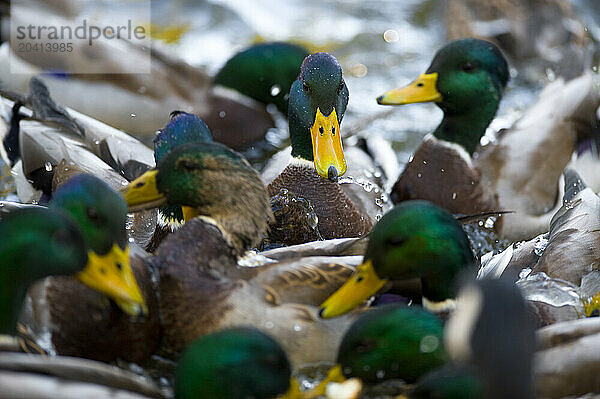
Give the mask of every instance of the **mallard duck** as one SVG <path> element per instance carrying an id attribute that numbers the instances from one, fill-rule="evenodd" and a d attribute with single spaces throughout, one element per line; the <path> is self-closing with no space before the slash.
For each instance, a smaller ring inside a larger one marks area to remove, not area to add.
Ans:
<path id="1" fill-rule="evenodd" d="M 75 275 L 78 280 L 90 287 L 114 299 L 129 314 L 138 314 L 145 304 L 129 266 L 128 260 L 117 258 L 117 262 L 110 259 L 111 246 L 98 253 L 88 247 L 81 230 L 65 212 L 57 209 L 34 209 L 20 209 L 4 217 L 0 225 L 3 237 L 1 250 L 3 291 L 2 306 L 2 333 L 11 333 L 15 331 L 17 315 L 25 295 L 26 288 L 35 281 L 50 275 Z"/>
<path id="2" fill-rule="evenodd" d="M 350 266 L 358 264 L 358 257 L 346 258 L 317 257 L 285 260 L 260 267 L 241 267 L 236 264 L 244 253 L 258 243 L 265 232 L 271 213 L 266 190 L 260 178 L 243 157 L 218 143 L 205 142 L 179 145 L 161 159 L 156 168 L 147 172 L 126 187 L 123 194 L 131 210 L 153 207 L 176 203 L 194 208 L 199 216 L 189 221 L 163 241 L 149 261 L 160 273 L 159 293 L 164 346 L 178 353 L 200 336 L 227 327 L 248 324 L 272 335 L 283 345 L 294 367 L 314 361 L 333 360 L 339 340 L 354 316 L 331 322 L 319 320 L 316 306 L 336 289 L 351 272 Z"/>
<path id="3" fill-rule="evenodd" d="M 67 212 L 74 220 L 81 231 L 92 258 L 102 262 L 93 277 L 109 276 L 111 280 L 123 279 L 138 297 L 137 301 L 131 304 L 116 297 L 118 307 L 107 298 L 74 279 L 66 277 L 55 277 L 46 279 L 29 288 L 27 305 L 20 320 L 24 327 L 20 334 L 26 339 L 29 349 L 106 361 L 111 361 L 119 358 L 131 361 L 142 361 L 150 356 L 159 342 L 157 303 L 149 271 L 141 260 L 144 255 L 137 251 L 131 252 L 125 226 L 127 209 L 122 197 L 101 180 L 91 175 L 80 174 L 73 177 L 57 189 L 49 208 Z M 93 281 L 79 279 L 94 288 Z"/>
<path id="4" fill-rule="evenodd" d="M 199 338 L 188 346 L 178 361 L 175 380 L 175 394 L 177 399 L 205 399 L 212 398 L 233 399 L 248 397 L 257 399 L 294 398 L 302 398 L 299 388 L 299 384 L 291 374 L 291 367 L 285 352 L 273 338 L 257 329 L 246 327 L 238 327 L 215 332 Z"/>
<path id="5" fill-rule="evenodd" d="M 423 306 L 429 310 L 440 311 L 452 308 L 456 294 L 456 279 L 462 273 L 474 272 L 476 260 L 471 249 L 469 239 L 459 223 L 451 214 L 426 201 L 408 201 L 398 205 L 381 218 L 370 233 L 368 245 L 362 262 L 342 287 L 322 304 L 319 314 L 324 318 L 331 318 L 348 312 L 382 289 L 387 283 L 401 280 L 420 279 Z"/>
<path id="6" fill-rule="evenodd" d="M 368 384 L 376 384 L 389 379 L 401 379 L 408 383 L 413 383 L 421 376 L 444 364 L 448 360 L 443 345 L 443 328 L 441 320 L 436 316 L 418 307 L 409 307 L 397 304 L 387 304 L 370 309 L 359 316 L 346 332 L 338 349 L 336 365 L 332 367 L 324 380 L 310 392 L 311 398 L 324 393 L 328 384 L 332 382 L 342 382 L 349 378 L 357 378 Z"/>
<path id="7" fill-rule="evenodd" d="M 347 163 L 342 146 L 340 124 L 346 110 L 349 93 L 342 75 L 342 69 L 334 57 L 326 53 L 317 53 L 305 58 L 298 77 L 291 86 L 288 116 L 291 145 L 291 159 L 285 168 L 274 178 L 267 176 L 265 178 L 270 196 L 278 195 L 283 188 L 295 196 L 303 198 L 311 203 L 318 219 L 318 229 L 322 237 L 326 239 L 362 236 L 370 230 L 378 213 L 383 213 L 381 208 L 374 210 L 377 197 L 381 197 L 382 191 L 372 184 L 368 194 L 362 186 L 358 187 L 359 192 L 353 191 L 353 184 L 339 184 L 338 179 L 345 174 L 351 163 Z M 363 199 L 367 194 L 371 199 Z M 365 205 L 370 202 L 372 207 Z"/>
<path id="8" fill-rule="evenodd" d="M 215 140 L 222 142 L 231 147 L 240 150 L 263 138 L 268 129 L 275 127 L 274 119 L 265 109 L 265 104 L 274 103 L 285 111 L 287 107 L 285 97 L 302 61 L 309 54 L 304 48 L 288 43 L 261 43 L 240 51 L 218 73 L 215 82 L 203 69 L 194 67 L 153 45 L 150 52 L 145 46 L 130 42 L 125 44 L 118 40 L 102 40 L 89 47 L 85 41 L 73 41 L 75 48 L 68 60 L 63 57 L 40 57 L 32 53 L 15 53 L 6 42 L 0 52 L 5 63 L 0 71 L 19 70 L 17 77 L 2 73 L 0 78 L 7 89 L 24 92 L 30 77 L 38 75 L 56 96 L 57 101 L 112 126 L 150 141 L 157 127 L 165 124 L 166 110 L 181 109 L 198 114 L 211 126 Z M 42 1 L 15 7 L 10 12 L 15 24 L 43 24 L 50 14 L 57 25 L 68 26 L 72 19 Z M 140 64 L 149 66 L 149 73 L 133 73 L 132 67 Z M 122 57 L 127 57 L 128 63 L 122 63 Z M 249 84 L 244 82 L 261 82 L 256 84 Z M 9 68 L 8 59 L 13 61 Z M 108 98 L 112 101 L 100 100 Z"/>
<path id="9" fill-rule="evenodd" d="M 561 205 L 557 201 L 559 180 L 576 147 L 577 138 L 589 134 L 595 123 L 595 112 L 600 102 L 600 95 L 591 72 L 567 83 L 559 80 L 548 86 L 540 95 L 538 102 L 509 130 L 500 134 L 497 142 L 481 148 L 479 142 L 496 112 L 509 76 L 508 65 L 498 48 L 490 42 L 476 39 L 462 39 L 446 44 L 436 55 L 426 73 L 404 88 L 389 91 L 376 100 L 381 104 L 390 105 L 433 101 L 444 111 L 444 118 L 433 134 L 426 137 L 394 186 L 391 196 L 395 203 L 410 199 L 427 199 L 455 213 L 472 214 L 484 210 L 512 210 L 514 214 L 503 216 L 496 227 L 500 234 L 510 239 L 527 239 L 546 230 L 552 214 Z"/>
<path id="10" fill-rule="evenodd" d="M 530 399 L 534 397 L 533 382 L 533 357 L 535 350 L 535 332 L 533 322 L 518 288 L 511 282 L 500 279 L 485 279 L 468 283 L 462 288 L 457 301 L 457 308 L 445 327 L 445 347 L 454 362 L 422 377 L 409 397 L 413 399 L 441 398 L 445 399 L 460 398 L 513 398 Z"/>
<path id="11" fill-rule="evenodd" d="M 174 148 L 182 144 L 194 142 L 212 141 L 212 133 L 204 121 L 195 115 L 181 111 L 173 111 L 170 116 L 171 118 L 168 124 L 158 132 L 154 140 L 154 158 L 157 163 L 169 152 Z M 154 252 L 162 240 L 169 232 L 181 226 L 181 224 L 195 216 L 195 212 L 193 208 L 183 207 L 179 205 L 169 205 L 160 208 L 158 216 L 158 224 L 151 239 L 148 243 L 145 248 L 149 252 Z"/>

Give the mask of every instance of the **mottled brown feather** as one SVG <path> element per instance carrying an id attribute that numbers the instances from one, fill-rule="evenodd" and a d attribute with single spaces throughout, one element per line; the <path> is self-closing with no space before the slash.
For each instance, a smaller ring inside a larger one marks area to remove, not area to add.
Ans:
<path id="1" fill-rule="evenodd" d="M 167 237 L 159 247 L 156 256 L 149 261 L 160 271 L 160 302 L 163 332 L 163 352 L 174 357 L 187 345 L 200 336 L 227 327 L 243 325 L 250 325 L 268 332 L 282 343 L 292 362 L 296 365 L 315 360 L 334 360 L 338 344 L 344 331 L 354 319 L 354 315 L 332 321 L 324 321 L 317 316 L 318 304 L 339 287 L 353 270 L 342 264 L 332 264 L 331 258 L 302 260 L 296 265 L 293 260 L 250 268 L 238 266 L 235 252 L 216 226 L 203 219 L 193 219 L 176 232 Z M 360 261 L 359 256 L 351 257 L 355 265 Z"/>
<path id="2" fill-rule="evenodd" d="M 422 143 L 392 189 L 391 197 L 394 203 L 416 199 L 422 199 L 430 201 L 444 208 L 453 213 L 462 214 L 474 214 L 479 212 L 497 210 L 497 198 L 488 194 L 487 190 L 482 185 L 479 171 L 467 162 L 455 148 L 429 136 Z"/>
<path id="3" fill-rule="evenodd" d="M 270 197 L 276 194 L 283 188 L 287 189 L 294 195 L 302 197 L 310 201 L 318 217 L 318 228 L 323 238 L 327 239 L 362 236 L 371 230 L 373 223 L 367 215 L 362 214 L 358 207 L 346 194 L 337 182 L 330 181 L 321 177 L 311 168 L 290 164 L 283 171 L 280 175 L 271 182 L 267 188 Z"/>

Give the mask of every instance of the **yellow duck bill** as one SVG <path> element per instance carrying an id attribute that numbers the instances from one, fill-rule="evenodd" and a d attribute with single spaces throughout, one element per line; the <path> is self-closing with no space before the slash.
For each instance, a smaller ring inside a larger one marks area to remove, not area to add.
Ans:
<path id="1" fill-rule="evenodd" d="M 358 266 L 352 276 L 335 292 L 327 299 L 322 303 L 319 315 L 323 318 L 331 318 L 339 316 L 351 311 L 377 292 L 386 284 L 388 280 L 379 278 L 376 273 L 370 260 L 367 260 Z"/>
<path id="2" fill-rule="evenodd" d="M 135 211 L 153 208 L 166 204 L 166 197 L 158 191 L 156 180 L 157 170 L 153 169 L 146 172 L 131 182 L 121 190 L 121 194 L 125 200 L 130 211 Z"/>
<path id="3" fill-rule="evenodd" d="M 106 255 L 99 255 L 90 250 L 88 253 L 88 262 L 83 270 L 76 275 L 77 279 L 90 287 L 114 300 L 124 313 L 133 316 L 137 316 L 148 312 L 146 303 L 139 288 L 130 265 L 129 256 L 129 247 L 126 247 L 124 251 L 116 243 Z"/>
<path id="4" fill-rule="evenodd" d="M 377 102 L 382 105 L 397 105 L 427 102 L 438 102 L 442 101 L 442 95 L 438 92 L 436 84 L 437 84 L 438 72 L 433 72 L 435 73 L 422 74 L 415 80 L 405 87 L 389 90 L 379 97 L 377 98 Z"/>
<path id="5" fill-rule="evenodd" d="M 317 108 L 314 124 L 310 128 L 313 150 L 314 163 L 315 169 L 320 176 L 332 180 L 336 180 L 345 173 L 347 168 L 342 146 L 339 124 L 335 107 L 328 116 L 324 116 L 319 108 Z"/>

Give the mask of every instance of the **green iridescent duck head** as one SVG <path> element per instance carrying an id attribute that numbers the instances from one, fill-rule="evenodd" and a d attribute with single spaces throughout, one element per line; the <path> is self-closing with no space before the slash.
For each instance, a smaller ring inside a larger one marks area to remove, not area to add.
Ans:
<path id="1" fill-rule="evenodd" d="M 455 365 L 450 364 L 433 371 L 422 377 L 410 393 L 408 398 L 413 399 L 476 399 L 485 398 L 484 383 L 477 374 L 475 369 L 470 367 L 458 367 Z M 395 399 L 406 399 L 406 396 L 400 396 Z"/>
<path id="2" fill-rule="evenodd" d="M 291 84 L 296 78 L 300 67 L 303 61 L 309 54 L 305 48 L 293 44 L 281 42 L 271 42 L 254 45 L 236 54 L 228 60 L 214 78 L 214 84 L 228 87 L 265 104 L 273 103 L 285 116 L 288 112 L 288 103 Z"/>
<path id="3" fill-rule="evenodd" d="M 175 390 L 177 399 L 227 399 L 250 398 L 256 399 L 293 398 L 299 397 L 298 383 L 291 378 L 291 368 L 286 354 L 277 342 L 267 335 L 254 328 L 239 327 L 213 333 L 200 338 L 187 347 L 178 363 L 175 379 Z"/>
<path id="4" fill-rule="evenodd" d="M 50 208 L 64 210 L 74 219 L 83 235 L 88 252 L 88 267 L 77 277 L 84 283 L 114 300 L 125 313 L 132 315 L 136 315 L 147 312 L 146 304 L 134 276 L 130 265 L 128 240 L 125 227 L 127 212 L 127 207 L 121 196 L 100 179 L 91 175 L 81 174 L 74 177 L 58 188 L 55 193 Z"/>
<path id="5" fill-rule="evenodd" d="M 72 275 L 81 274 L 88 262 L 85 242 L 79 229 L 72 219 L 59 210 L 36 208 L 17 210 L 6 215 L 0 223 L 0 291 L 0 333 L 7 334 L 14 334 L 17 318 L 28 286 L 37 280 L 50 275 Z"/>
<path id="6" fill-rule="evenodd" d="M 495 115 L 505 87 L 509 79 L 509 71 L 507 61 L 497 47 L 489 41 L 469 38 L 456 40 L 445 45 L 435 56 L 428 70 L 407 86 L 389 91 L 377 98 L 378 103 L 384 105 L 397 105 L 424 102 L 435 102 L 444 112 L 444 118 L 434 133 L 435 137 L 461 145 L 472 155 L 487 127 Z"/>
<path id="7" fill-rule="evenodd" d="M 234 248 L 238 253 L 242 253 L 260 240 L 260 235 L 265 232 L 268 219 L 272 217 L 266 189 L 258 174 L 248 163 L 243 156 L 218 143 L 211 142 L 186 143 L 175 148 L 159 161 L 155 169 L 150 170 L 124 188 L 122 193 L 131 211 L 149 209 L 168 204 L 180 204 L 194 210 L 193 216 L 205 216 L 213 219 L 224 233 L 228 235 Z"/>
<path id="8" fill-rule="evenodd" d="M 408 382 L 413 382 L 422 375 L 445 363 L 447 358 L 443 348 L 443 326 L 438 317 L 418 307 L 408 307 L 401 305 L 383 305 L 364 313 L 356 320 L 345 334 L 339 349 L 337 361 L 340 366 L 345 377 L 349 378 L 356 377 L 368 383 L 374 383 L 393 378 L 402 379 Z"/>
<path id="9" fill-rule="evenodd" d="M 176 110 L 170 113 L 170 119 L 166 126 L 158 132 L 154 140 L 154 156 L 157 163 L 168 153 L 176 147 L 183 144 L 199 141 L 212 141 L 212 135 L 209 128 L 203 120 L 197 116 L 180 110 Z"/>
<path id="10" fill-rule="evenodd" d="M 348 103 L 349 93 L 342 75 L 342 68 L 334 57 L 326 53 L 316 53 L 307 57 L 304 61 L 297 79 L 293 82 L 290 93 L 288 117 L 293 156 L 312 162 L 316 171 L 320 176 L 331 179 L 336 179 L 344 174 L 346 170 L 346 163 L 342 147 L 340 125 Z"/>
<path id="11" fill-rule="evenodd" d="M 431 310 L 440 310 L 450 304 L 456 295 L 456 279 L 462 273 L 474 269 L 476 261 L 471 249 L 469 240 L 460 223 L 448 212 L 426 201 L 407 201 L 400 204 L 381 218 L 370 233 L 368 246 L 362 263 L 345 284 L 321 305 L 320 315 L 325 318 L 334 317 L 350 311 L 383 288 L 388 281 L 421 278 L 423 305 Z"/>
<path id="12" fill-rule="evenodd" d="M 166 126 L 160 130 L 154 140 L 154 156 L 157 163 L 168 153 L 178 146 L 187 143 L 212 141 L 212 135 L 208 127 L 201 118 L 193 114 L 177 110 L 170 113 L 170 120 Z M 169 225 L 179 225 L 187 219 L 193 217 L 194 213 L 192 209 L 183 208 L 179 205 L 169 205 L 160 208 L 159 221 Z"/>

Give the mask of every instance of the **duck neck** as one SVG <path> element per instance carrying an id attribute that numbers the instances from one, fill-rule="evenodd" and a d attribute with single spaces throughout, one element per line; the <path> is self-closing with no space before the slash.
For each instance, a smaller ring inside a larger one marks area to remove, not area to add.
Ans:
<path id="1" fill-rule="evenodd" d="M 265 191 L 261 198 L 238 200 L 234 198 L 229 198 L 225 208 L 222 203 L 218 205 L 218 209 L 202 209 L 201 215 L 209 215 L 204 218 L 205 220 L 216 225 L 221 231 L 229 243 L 235 255 L 239 257 L 259 243 L 266 231 L 268 221 L 273 217 L 266 192 Z"/>
<path id="2" fill-rule="evenodd" d="M 498 106 L 497 100 L 479 105 L 475 108 L 476 112 L 454 112 L 448 109 L 444 109 L 444 118 L 433 134 L 436 138 L 461 145 L 472 156 L 487 128 L 495 116 Z"/>
<path id="3" fill-rule="evenodd" d="M 12 266 L 7 269 L 0 271 L 0 334 L 14 334 L 16 330 L 16 324 L 21 307 L 26 295 L 27 288 L 36 281 L 51 275 L 55 275 L 66 274 L 58 270 L 45 270 L 43 263 L 33 268 L 27 266 L 30 262 L 30 254 L 21 247 L 16 245 L 12 248 L 8 247 L 0 248 L 0 257 L 13 260 L 6 263 Z"/>
<path id="4" fill-rule="evenodd" d="M 294 107 L 290 106 L 288 118 L 289 124 L 290 137 L 292 149 L 291 156 L 298 157 L 313 162 L 314 158 L 312 140 L 310 133 L 310 125 L 303 120 Z"/>

